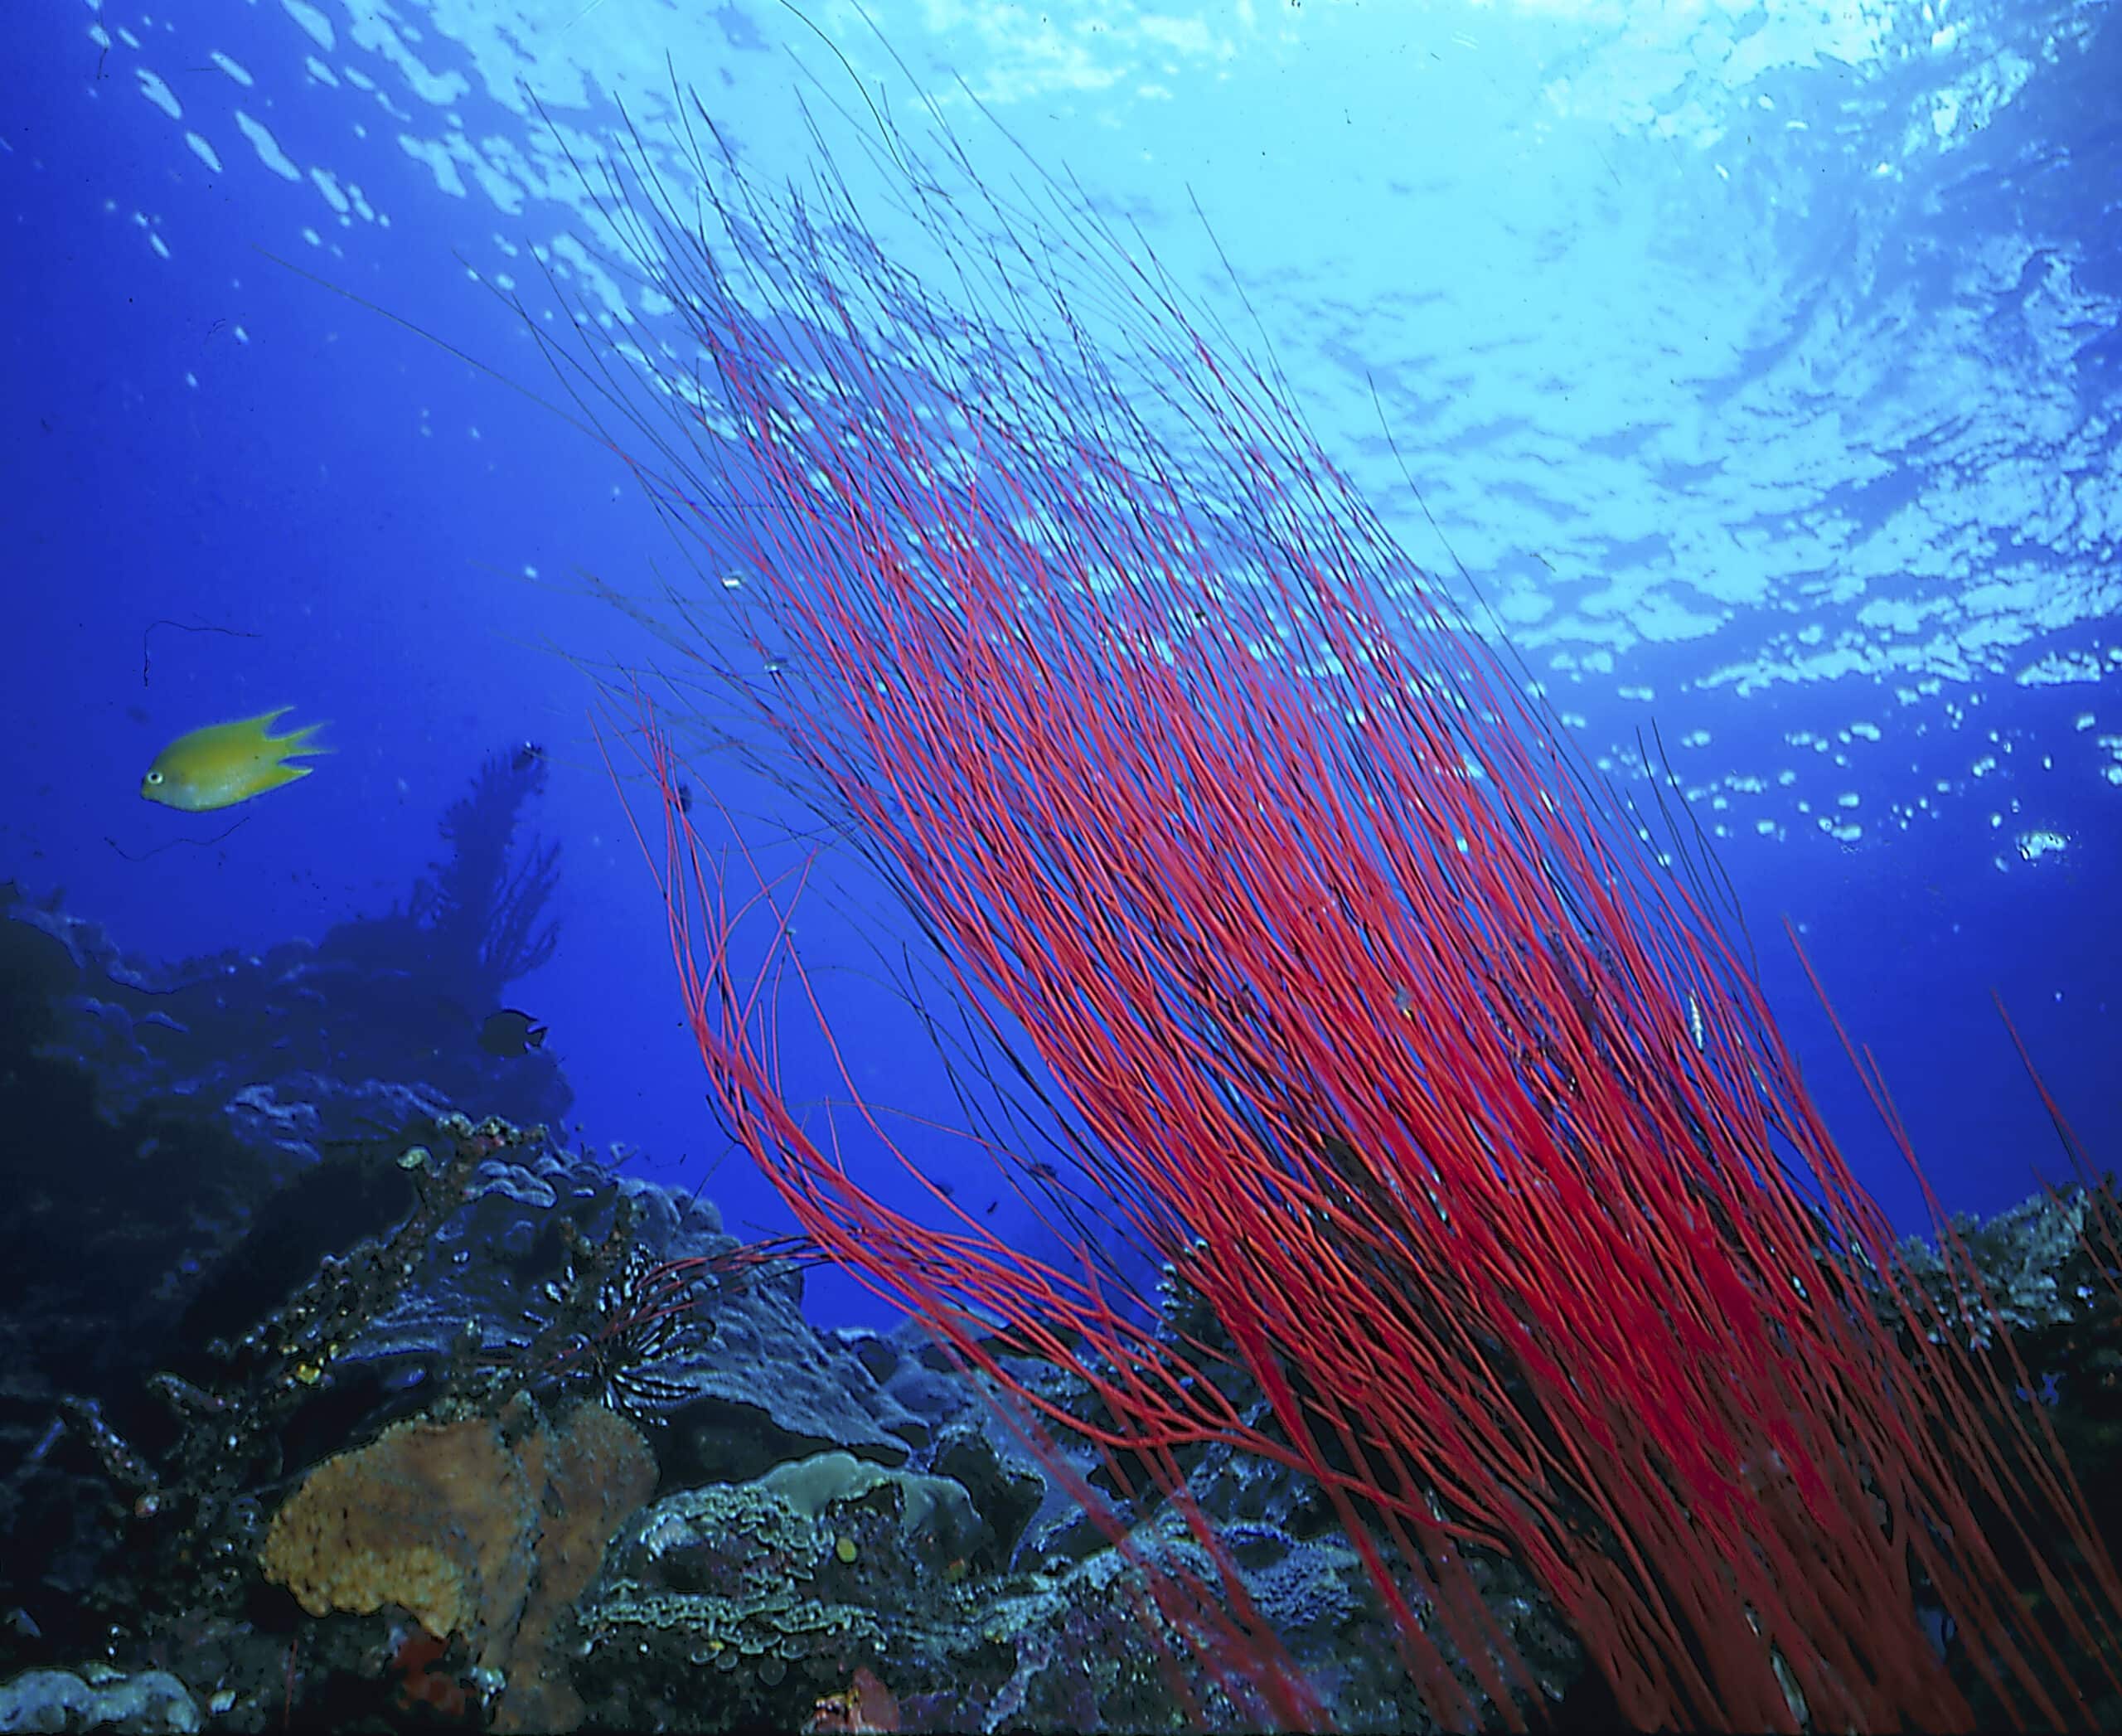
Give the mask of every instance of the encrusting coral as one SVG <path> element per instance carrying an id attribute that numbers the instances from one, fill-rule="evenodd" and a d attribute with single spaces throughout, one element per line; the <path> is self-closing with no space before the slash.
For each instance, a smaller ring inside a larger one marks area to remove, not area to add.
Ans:
<path id="1" fill-rule="evenodd" d="M 463 1637 L 480 1674 L 502 1685 L 492 1727 L 499 1731 L 573 1729 L 583 1711 L 552 1646 L 562 1621 L 600 1569 L 608 1540 L 654 1490 L 657 1466 L 639 1431 L 602 1406 L 585 1406 L 555 1429 L 519 1402 L 500 1418 L 401 1422 L 368 1444 L 319 1465 L 275 1514 L 259 1559 L 267 1578 L 286 1585 L 312 1617 L 336 1610 L 369 1614 L 392 1603 L 409 1611 L 435 1638 Z"/>

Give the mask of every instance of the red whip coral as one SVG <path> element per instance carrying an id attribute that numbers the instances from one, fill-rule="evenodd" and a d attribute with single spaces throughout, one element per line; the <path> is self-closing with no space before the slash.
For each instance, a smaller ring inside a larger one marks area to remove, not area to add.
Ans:
<path id="1" fill-rule="evenodd" d="M 904 192 L 985 295 L 985 320 L 934 303 L 869 244 L 850 203 L 770 203 L 720 164 L 701 162 L 728 228 L 696 235 L 652 181 L 627 192 L 637 264 L 677 305 L 734 438 L 656 424 L 649 487 L 682 518 L 720 492 L 771 504 L 719 528 L 760 575 L 742 619 L 768 680 L 739 673 L 689 607 L 673 636 L 746 701 L 785 751 L 782 771 L 840 816 L 918 916 L 971 1007 L 1028 1045 L 1068 1107 L 1075 1172 L 1025 1164 L 1018 1178 L 1068 1252 L 1034 1259 L 935 1193 L 942 1228 L 893 1205 L 813 1139 L 779 1089 L 774 985 L 802 981 L 785 940 L 794 887 L 761 875 L 743 885 L 700 840 L 674 749 L 652 722 L 647 751 L 666 800 L 665 886 L 689 1013 L 719 1106 L 815 1242 L 1043 1419 L 1141 1464 L 1214 1543 L 1185 1496 L 1184 1453 L 1223 1442 L 1314 1478 L 1355 1541 L 1438 1716 L 1466 1723 L 1480 1694 L 1514 1719 L 1525 1675 L 1468 1583 L 1470 1551 L 1507 1553 L 1544 1588 L 1638 1724 L 1965 1726 L 1972 1713 L 1918 1620 L 1919 1594 L 1944 1606 L 1988 1685 L 2032 1723 L 2086 1722 L 2091 1692 L 2115 1690 L 2120 1586 L 2002 1336 L 1978 1353 L 1954 1343 L 1821 1124 L 1750 973 L 1708 909 L 1698 856 L 1670 866 L 1333 468 L 1278 388 L 1209 342 L 1148 259 L 1063 199 L 1062 230 L 978 226 L 915 164 Z M 1214 1316 L 1220 1338 L 1170 1336 L 1102 1241 L 1108 1234 L 1169 1264 Z M 1076 1372 L 1101 1401 L 1092 1419 L 1011 1376 L 997 1347 L 1041 1356 Z M 2003 1558 L 2028 1547 L 2061 1631 L 2028 1621 Z M 1207 1653 L 1233 1668 L 1250 1617 L 1230 1576 Z M 1271 1664 L 1258 1685 L 1279 1717 L 1316 1710 Z M 1079 308 L 1095 297 L 1135 347 L 1102 352 Z M 1918 1327 L 1906 1343 L 1878 1323 L 1870 1285 Z M 1265 1395 L 1264 1419 L 1229 1401 L 1227 1368 Z M 754 924 L 765 962 L 737 963 Z"/>

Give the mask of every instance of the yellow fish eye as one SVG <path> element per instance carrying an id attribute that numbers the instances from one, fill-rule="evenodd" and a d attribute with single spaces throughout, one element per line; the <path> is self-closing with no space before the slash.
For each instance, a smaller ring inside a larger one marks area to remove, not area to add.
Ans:
<path id="1" fill-rule="evenodd" d="M 144 782 L 151 785 L 159 785 L 163 780 L 164 775 L 160 770 L 152 769 L 147 773 Z"/>

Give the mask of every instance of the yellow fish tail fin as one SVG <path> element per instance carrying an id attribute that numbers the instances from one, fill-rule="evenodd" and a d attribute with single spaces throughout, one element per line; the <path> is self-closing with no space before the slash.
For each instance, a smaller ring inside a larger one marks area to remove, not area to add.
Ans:
<path id="1" fill-rule="evenodd" d="M 281 759 L 285 759 L 298 755 L 308 755 L 336 752 L 335 748 L 315 742 L 313 739 L 317 732 L 328 725 L 328 720 L 305 726 L 288 735 L 270 738 L 272 744 Z"/>
<path id="2" fill-rule="evenodd" d="M 264 712 L 225 725 L 213 727 L 254 735 L 260 739 L 269 739 L 269 727 L 277 719 L 294 709 L 293 705 L 283 705 Z"/>
<path id="3" fill-rule="evenodd" d="M 312 774 L 313 769 L 305 765 L 282 764 L 259 769 L 252 781 L 254 786 L 248 793 L 254 795 L 281 787 Z"/>

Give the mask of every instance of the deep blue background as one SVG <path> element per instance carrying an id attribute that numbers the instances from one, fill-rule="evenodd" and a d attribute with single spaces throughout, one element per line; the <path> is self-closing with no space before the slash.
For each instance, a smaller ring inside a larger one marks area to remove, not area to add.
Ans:
<path id="1" fill-rule="evenodd" d="M 560 953 L 512 998 L 550 1023 L 590 1139 L 637 1147 L 654 1171 L 692 1182 L 724 1156 L 680 1020 L 658 900 L 590 734 L 591 685 L 567 658 L 641 657 L 643 643 L 610 612 L 576 595 L 584 570 L 627 584 L 671 551 L 618 461 L 496 376 L 550 390 L 533 347 L 454 255 L 489 269 L 508 220 L 444 197 L 380 129 L 350 134 L 342 96 L 305 85 L 308 41 L 271 7 L 138 30 L 148 46 L 99 52 L 87 8 L 55 3 L 25 8 L 0 74 L 0 294 L 6 463 L 0 473 L 0 555 L 7 568 L 0 711 L 9 799 L 0 812 L 0 871 L 107 924 L 127 948 L 162 958 L 264 944 L 390 904 L 439 851 L 434 823 L 490 749 L 536 739 L 555 769 L 535 824 L 564 845 Z M 1751 919 L 1769 992 L 1834 1127 L 1904 1224 L 1921 1224 L 1915 1197 L 1798 969 L 1780 924 L 1795 922 L 1848 1027 L 1875 1052 L 1937 1188 L 1950 1205 L 1990 1210 L 2020 1197 L 2061 1153 L 1989 1000 L 2000 993 L 2095 1157 L 2110 1162 L 2122 1127 L 2117 1041 L 2119 815 L 2112 622 L 2081 613 L 2032 647 L 2089 651 L 2109 672 L 2099 683 L 2031 687 L 1982 671 L 1946 699 L 1962 715 L 1949 732 L 1931 707 L 1902 711 L 1863 673 L 1739 691 L 1707 677 L 1702 646 L 1638 645 L 1558 696 L 1596 753 L 1654 718 L 1669 741 L 1706 730 L 1709 757 L 1735 767 L 1816 764 L 1790 737 L 1877 718 L 1888 744 L 1822 788 L 1854 790 L 1872 827 L 1847 845 L 1780 809 L 1767 836 L 1742 809 L 1718 847 Z M 176 733 L 284 703 L 330 723 L 335 753 L 303 783 L 224 815 L 177 816 L 138 799 L 140 772 Z M 238 94 L 298 162 L 327 161 L 394 220 L 305 246 L 322 209 L 312 187 L 270 176 L 224 130 L 218 174 L 183 149 L 136 86 L 143 57 L 194 108 L 232 82 L 191 48 L 195 38 L 237 59 L 257 82 Z M 868 960 L 842 920 L 821 909 L 802 922 L 857 1084 L 911 1111 L 942 1113 L 948 1100 L 895 1001 L 851 974 Z M 2014 153 L 2113 165 L 2109 124 L 2061 106 L 2013 114 Z M 735 1226 L 783 1221 L 739 1158 L 708 1182 Z M 481 357 L 492 373 L 274 264 L 279 253 Z M 2112 189 L 2083 205 L 2083 251 L 2112 270 L 2118 221 Z M 2032 823 L 2068 834 L 2069 849 L 2027 870 L 2012 840 Z M 793 1050 L 797 1097 L 833 1089 L 815 1040 Z M 2086 418 L 2113 409 L 2110 378 L 2087 360 L 2074 381 Z M 1905 830 L 1877 821 L 1941 780 L 1935 814 Z M 1979 225 L 2008 226 L 2023 181 L 2003 177 Z M 517 119 L 477 94 L 463 101 L 472 133 Z M 2112 65 L 2105 19 L 2091 18 L 2086 63 Z M 2051 226 L 2075 208 L 2051 185 L 2039 203 Z M 2081 357 L 2111 354 L 2111 326 L 2086 334 Z M 817 1293 L 829 1312 L 858 1305 L 829 1278 Z M 1417 445 L 1417 469 L 1436 475 L 1451 454 Z M 457 65 L 448 43 L 430 42 L 430 66 Z M 975 1158 L 936 1143 L 945 1167 Z"/>

